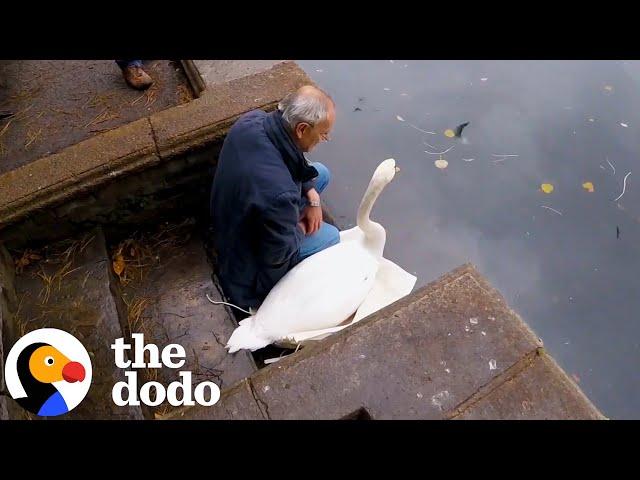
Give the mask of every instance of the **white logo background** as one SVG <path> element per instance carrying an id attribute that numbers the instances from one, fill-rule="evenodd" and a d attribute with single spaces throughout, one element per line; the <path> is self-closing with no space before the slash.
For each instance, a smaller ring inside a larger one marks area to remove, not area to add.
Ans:
<path id="1" fill-rule="evenodd" d="M 62 395 L 70 411 L 74 408 L 84 399 L 90 388 L 92 376 L 92 367 L 89 355 L 83 345 L 72 335 L 62 330 L 51 328 L 42 328 L 28 333 L 17 341 L 11 349 L 5 363 L 5 383 L 13 399 L 21 398 L 27 396 L 17 374 L 17 359 L 22 350 L 33 343 L 43 342 L 55 347 L 71 361 L 79 362 L 85 368 L 85 377 L 83 381 L 71 383 L 64 381 L 54 382 L 53 384 Z"/>

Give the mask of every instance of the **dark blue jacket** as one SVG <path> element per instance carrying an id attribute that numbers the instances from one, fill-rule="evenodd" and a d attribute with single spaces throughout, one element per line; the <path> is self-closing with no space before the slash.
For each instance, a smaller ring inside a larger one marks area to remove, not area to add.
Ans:
<path id="1" fill-rule="evenodd" d="M 313 185 L 313 180 L 319 173 L 310 165 L 285 129 L 280 111 L 268 113 L 257 109 L 240 117 L 229 131 L 220 153 L 212 188 L 210 205 L 213 224 L 213 241 L 217 256 L 217 273 L 226 296 L 234 303 L 244 308 L 259 306 L 276 282 L 298 263 L 298 252 L 304 235 L 298 226 L 302 197 Z"/>

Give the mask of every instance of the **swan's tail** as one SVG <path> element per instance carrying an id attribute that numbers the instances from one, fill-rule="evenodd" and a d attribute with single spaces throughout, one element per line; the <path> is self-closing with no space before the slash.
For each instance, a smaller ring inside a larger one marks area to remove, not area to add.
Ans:
<path id="1" fill-rule="evenodd" d="M 254 316 L 251 316 L 239 322 L 239 327 L 235 329 L 228 341 L 226 346 L 229 350 L 229 353 L 233 353 L 241 349 L 249 349 L 252 351 L 262 348 L 272 343 L 271 340 L 261 337 L 257 335 L 257 330 L 254 326 Z"/>

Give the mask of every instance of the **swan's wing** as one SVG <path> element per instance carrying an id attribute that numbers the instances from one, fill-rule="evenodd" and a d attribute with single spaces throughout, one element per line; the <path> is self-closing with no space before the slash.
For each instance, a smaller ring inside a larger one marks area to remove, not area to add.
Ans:
<path id="1" fill-rule="evenodd" d="M 389 260 L 383 258 L 380 263 L 373 288 L 358 309 L 352 321 L 347 324 L 329 328 L 304 331 L 293 333 L 277 342 L 278 346 L 285 348 L 295 348 L 297 345 L 312 341 L 319 341 L 349 326 L 409 294 L 415 285 L 417 278 Z"/>
<path id="2" fill-rule="evenodd" d="M 297 345 L 311 340 L 315 341 L 323 339 L 336 332 L 340 331 L 353 323 L 351 322 L 347 324 L 329 328 L 292 333 L 277 342 L 276 345 L 283 348 L 295 348 Z"/>
<path id="3" fill-rule="evenodd" d="M 379 310 L 409 294 L 415 285 L 417 277 L 409 273 L 394 263 L 387 259 L 383 258 L 380 263 L 373 288 L 368 295 L 357 311 L 353 323 Z"/>
<path id="4" fill-rule="evenodd" d="M 349 242 L 344 244 L 337 244 L 306 259 L 291 270 L 275 285 L 257 312 L 254 323 L 273 338 L 281 338 L 291 333 L 333 327 L 344 321 L 357 310 L 374 285 L 378 266 L 378 262 L 358 245 Z"/>
<path id="5" fill-rule="evenodd" d="M 359 240 L 364 238 L 364 232 L 357 226 L 347 230 L 340 231 L 340 241 L 341 243 Z"/>

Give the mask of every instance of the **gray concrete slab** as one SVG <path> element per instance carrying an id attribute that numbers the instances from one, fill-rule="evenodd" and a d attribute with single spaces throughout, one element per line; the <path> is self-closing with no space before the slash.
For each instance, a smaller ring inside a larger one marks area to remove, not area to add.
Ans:
<path id="1" fill-rule="evenodd" d="M 266 415 L 253 395 L 249 381 L 245 379 L 227 390 L 222 394 L 219 402 L 210 407 L 193 408 L 189 407 L 175 411 L 168 415 L 165 419 L 182 420 L 260 420 L 267 419 Z"/>
<path id="2" fill-rule="evenodd" d="M 2 395 L 0 395 L 0 420 L 8 420 L 9 416 L 6 405 L 6 398 Z"/>
<path id="3" fill-rule="evenodd" d="M 262 370 L 251 379 L 256 394 L 267 406 L 270 419 L 339 419 L 363 407 L 373 419 L 430 419 L 445 418 L 447 411 L 454 408 L 538 346 L 537 339 L 508 308 L 499 294 L 490 287 L 472 267 L 457 270 L 355 326 L 318 345 Z"/>
<path id="4" fill-rule="evenodd" d="M 195 71 L 200 77 L 205 87 L 208 87 L 265 71 L 276 65 L 286 60 L 192 60 Z"/>
<path id="5" fill-rule="evenodd" d="M 106 131 L 168 108 L 185 103 L 194 98 L 187 79 L 178 63 L 167 60 L 150 60 L 144 62 L 144 67 L 154 80 L 154 85 L 144 92 L 132 89 L 127 86 L 114 60 L 13 60 L 0 62 L 0 110 L 11 111 L 14 115 L 0 120 L 0 173 L 14 169 L 46 155 L 56 153 L 69 146 Z"/>
<path id="6" fill-rule="evenodd" d="M 551 357 L 543 353 L 533 357 L 532 361 L 522 372 L 502 383 L 476 402 L 471 403 L 453 419 L 470 420 L 506 419 L 513 420 L 576 420 L 580 419 L 593 420 L 605 418 L 591 403 L 572 380 L 564 373 Z"/>
<path id="7" fill-rule="evenodd" d="M 156 258 L 147 260 L 153 263 L 140 278 L 135 277 L 122 289 L 127 303 L 132 306 L 144 301 L 145 307 L 137 318 L 130 317 L 131 333 L 143 333 L 147 342 L 152 342 L 162 349 L 168 344 L 177 343 L 186 350 L 186 364 L 179 369 L 161 368 L 146 373 L 164 385 L 179 379 L 178 371 L 191 371 L 194 385 L 205 380 L 212 381 L 222 389 L 229 387 L 257 370 L 250 353 L 242 352 L 238 355 L 229 355 L 224 347 L 231 334 L 237 325 L 223 305 L 214 305 L 208 301 L 206 294 L 217 301 L 222 299 L 213 282 L 202 239 L 193 226 L 188 223 L 169 232 L 164 236 L 157 234 L 146 237 L 149 243 L 145 246 L 152 250 Z M 155 410 L 159 415 L 163 415 L 173 408 L 167 403 Z"/>
<path id="8" fill-rule="evenodd" d="M 392 419 L 445 419 L 463 416 L 481 418 L 523 418 L 522 408 L 533 418 L 602 418 L 598 411 L 552 360 L 543 353 L 539 339 L 472 266 L 467 265 L 457 269 L 357 324 L 260 371 L 249 378 L 252 396 L 237 397 L 249 406 L 256 402 L 269 419 L 330 419 L 353 418 Z M 210 418 L 214 411 L 195 406 L 188 415 L 199 418 Z M 223 408 L 215 413 L 216 419 L 226 412 Z"/>
<path id="9" fill-rule="evenodd" d="M 46 252 L 41 252 L 43 258 L 28 265 L 16 277 L 16 289 L 21 307 L 15 318 L 20 336 L 35 329 L 48 327 L 62 329 L 75 336 L 89 352 L 93 368 L 91 387 L 85 399 L 64 418 L 87 419 L 143 419 L 140 407 L 117 407 L 112 400 L 112 387 L 116 382 L 125 380 L 124 371 L 115 366 L 113 352 L 110 347 L 116 338 L 123 337 L 120 320 L 123 310 L 112 293 L 114 287 L 111 262 L 106 252 L 105 239 L 99 227 L 81 238 L 51 246 Z"/>
<path id="10" fill-rule="evenodd" d="M 10 337 L 13 312 L 16 307 L 17 303 L 14 284 L 15 278 L 14 263 L 11 256 L 1 242 L 0 245 L 0 392 L 5 391 L 4 374 L 4 361 L 5 355 L 4 350 L 5 338 Z M 7 348 L 10 347 L 8 339 L 7 340 Z"/>

